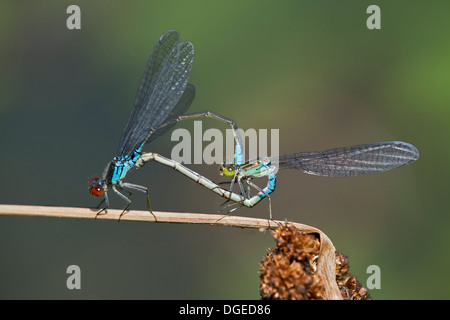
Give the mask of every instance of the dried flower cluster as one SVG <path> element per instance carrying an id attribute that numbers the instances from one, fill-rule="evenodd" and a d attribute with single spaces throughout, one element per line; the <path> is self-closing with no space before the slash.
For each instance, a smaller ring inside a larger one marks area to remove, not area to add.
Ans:
<path id="1" fill-rule="evenodd" d="M 339 288 L 344 300 L 371 300 L 367 289 L 360 285 L 355 276 L 352 276 L 348 273 L 350 272 L 348 262 L 348 258 L 340 253 L 336 255 L 336 280 Z"/>
<path id="2" fill-rule="evenodd" d="M 320 276 L 315 273 L 317 258 L 319 253 L 320 243 L 318 239 L 314 235 L 302 233 L 290 223 L 286 223 L 281 225 L 273 231 L 273 236 L 277 242 L 276 247 L 270 250 L 260 265 L 260 292 L 262 299 L 280 299 L 284 300 L 315 299 L 323 299 L 324 289 Z"/>

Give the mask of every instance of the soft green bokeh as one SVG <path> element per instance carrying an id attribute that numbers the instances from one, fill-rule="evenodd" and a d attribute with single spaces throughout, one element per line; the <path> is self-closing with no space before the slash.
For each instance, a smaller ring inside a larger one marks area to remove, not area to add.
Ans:
<path id="1" fill-rule="evenodd" d="M 382 29 L 370 31 L 366 27 L 368 1 L 77 1 L 82 11 L 82 30 L 70 31 L 66 27 L 68 1 L 2 1 L 0 5 L 0 139 L 2 175 L 0 203 L 92 207 L 98 204 L 87 192 L 88 177 L 100 173 L 115 152 L 151 48 L 160 35 L 168 29 L 178 29 L 182 38 L 195 44 L 195 61 L 191 79 L 198 89 L 191 111 L 211 110 L 234 119 L 242 129 L 280 129 L 280 153 L 311 151 L 378 141 L 401 140 L 415 144 L 421 152 L 421 160 L 410 166 L 376 176 L 340 179 L 314 177 L 295 172 L 281 172 L 272 201 L 274 217 L 309 224 L 322 229 L 349 259 L 352 273 L 365 284 L 369 264 L 381 267 L 381 290 L 371 290 L 374 299 L 449 299 L 450 229 L 448 186 L 450 151 L 445 142 L 450 135 L 450 41 L 449 1 L 381 1 Z M 258 265 L 273 241 L 269 233 L 219 227 L 37 218 L 0 217 L 0 299 L 30 298 L 97 299 L 113 298 L 162 299 L 258 299 Z M 168 168 L 153 164 L 127 175 L 127 181 L 149 186 L 154 210 L 215 213 L 223 200 Z M 72 292 L 66 288 L 66 268 L 73 263 L 82 269 L 82 290 Z M 168 134 L 146 148 L 169 156 L 173 145 Z M 251 209 L 241 208 L 235 214 L 256 217 L 268 216 L 266 201 Z M 196 166 L 191 167 L 220 182 L 216 167 Z M 133 207 L 145 209 L 145 197 L 133 195 Z M 227 128 L 208 119 L 203 127 Z M 113 207 L 121 207 L 121 202 L 114 198 Z"/>

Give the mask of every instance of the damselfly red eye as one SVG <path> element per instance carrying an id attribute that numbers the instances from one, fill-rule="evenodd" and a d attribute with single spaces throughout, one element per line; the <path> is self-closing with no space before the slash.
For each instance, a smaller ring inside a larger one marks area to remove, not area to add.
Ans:
<path id="1" fill-rule="evenodd" d="M 93 187 L 89 188 L 89 190 L 90 194 L 96 197 L 102 196 L 104 193 L 104 189 L 101 187 Z"/>
<path id="2" fill-rule="evenodd" d="M 89 185 L 89 193 L 94 196 L 97 197 L 99 197 L 103 195 L 104 193 L 104 189 L 100 178 L 96 176 L 96 177 L 91 178 Z"/>

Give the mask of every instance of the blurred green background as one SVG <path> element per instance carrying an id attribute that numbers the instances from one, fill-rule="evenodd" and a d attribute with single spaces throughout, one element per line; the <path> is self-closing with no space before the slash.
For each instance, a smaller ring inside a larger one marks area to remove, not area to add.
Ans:
<path id="1" fill-rule="evenodd" d="M 1 1 L 0 6 L 0 162 L 2 169 L 0 204 L 94 207 L 99 203 L 87 193 L 88 177 L 100 173 L 116 152 L 121 133 L 129 114 L 147 58 L 157 38 L 168 29 L 178 29 L 182 38 L 195 44 L 195 62 L 190 82 L 197 86 L 197 95 L 190 112 L 208 109 L 235 119 L 241 128 L 280 129 L 280 153 L 311 151 L 378 141 L 401 140 L 415 144 L 422 154 L 419 161 L 410 166 L 375 176 L 336 179 L 308 176 L 298 172 L 280 172 L 276 191 L 271 198 L 275 218 L 304 223 L 322 229 L 332 240 L 337 249 L 349 257 L 351 272 L 365 285 L 368 265 L 381 267 L 381 289 L 369 291 L 374 299 L 450 299 L 450 234 L 448 185 L 450 152 L 445 143 L 450 134 L 450 41 L 449 1 L 410 1 L 380 2 L 382 30 L 368 30 L 366 9 L 373 1 L 177 1 Z M 0 217 L 0 299 L 258 299 L 259 262 L 274 243 L 270 233 L 223 227 L 48 218 Z M 215 213 L 224 200 L 168 168 L 154 163 L 128 174 L 127 181 L 149 186 L 153 210 Z M 81 6 L 82 30 L 66 29 L 66 8 L 73 3 Z M 82 290 L 66 289 L 66 267 L 73 264 L 81 267 Z M 144 149 L 169 156 L 174 143 L 168 134 Z M 252 209 L 242 208 L 233 214 L 267 218 L 267 200 Z M 219 182 L 216 166 L 191 165 L 193 169 Z M 145 209 L 145 197 L 136 193 L 133 198 L 133 209 Z M 211 120 L 204 120 L 204 127 L 227 128 Z M 113 207 L 120 208 L 122 203 L 113 195 Z M 179 126 L 192 130 L 191 122 Z"/>

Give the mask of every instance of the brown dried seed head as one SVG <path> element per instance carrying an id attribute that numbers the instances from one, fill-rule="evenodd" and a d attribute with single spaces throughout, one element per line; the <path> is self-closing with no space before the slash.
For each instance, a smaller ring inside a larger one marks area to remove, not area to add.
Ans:
<path id="1" fill-rule="evenodd" d="M 370 300 L 370 296 L 366 288 L 363 287 L 357 280 L 355 276 L 350 275 L 350 268 L 348 262 L 348 258 L 340 253 L 336 253 L 336 279 L 337 283 L 342 295 L 345 300 Z"/>
<path id="2" fill-rule="evenodd" d="M 281 225 L 273 231 L 273 236 L 276 240 L 277 244 L 275 248 L 271 249 L 263 260 L 260 266 L 260 294 L 263 299 L 323 299 L 324 289 L 321 277 L 313 272 L 316 258 L 318 254 L 320 246 L 318 239 L 314 235 L 302 233 L 290 223 L 286 223 Z"/>

